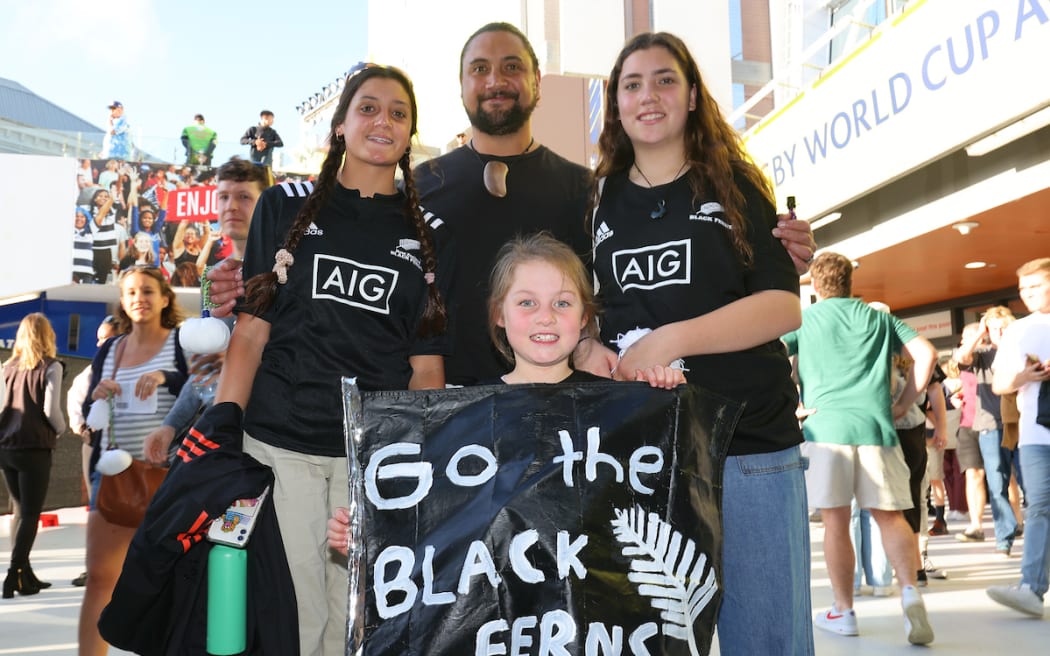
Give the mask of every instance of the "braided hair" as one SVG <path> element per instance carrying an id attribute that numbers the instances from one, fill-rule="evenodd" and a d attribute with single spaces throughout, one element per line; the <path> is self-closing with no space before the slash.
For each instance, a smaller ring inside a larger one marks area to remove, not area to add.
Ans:
<path id="1" fill-rule="evenodd" d="M 417 104 L 412 84 L 405 73 L 396 68 L 370 64 L 349 74 L 332 118 L 328 142 L 328 151 L 313 189 L 290 227 L 281 249 L 293 254 L 306 231 L 329 200 L 336 186 L 346 150 L 345 140 L 337 134 L 336 128 L 344 122 L 351 101 L 364 82 L 374 78 L 395 80 L 403 87 L 410 99 L 411 113 L 410 137 L 417 133 Z M 413 223 L 421 250 L 423 269 L 428 285 L 428 299 L 419 328 L 420 336 L 429 336 L 442 333 L 446 327 L 447 313 L 432 274 L 436 271 L 437 261 L 433 240 L 419 206 L 417 194 L 411 172 L 409 146 L 398 162 L 404 178 L 405 204 L 405 215 Z M 245 306 L 250 313 L 264 313 L 272 304 L 277 291 L 278 275 L 272 271 L 255 275 L 246 282 Z"/>

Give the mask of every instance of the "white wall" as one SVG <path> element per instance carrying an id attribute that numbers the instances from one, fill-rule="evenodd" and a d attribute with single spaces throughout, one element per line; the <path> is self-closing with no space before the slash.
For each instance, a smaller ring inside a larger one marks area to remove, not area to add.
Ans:
<path id="1" fill-rule="evenodd" d="M 72 252 L 73 216 L 77 196 L 75 159 L 43 156 L 0 154 L 0 237 L 0 299 L 68 284 L 72 278 Z"/>

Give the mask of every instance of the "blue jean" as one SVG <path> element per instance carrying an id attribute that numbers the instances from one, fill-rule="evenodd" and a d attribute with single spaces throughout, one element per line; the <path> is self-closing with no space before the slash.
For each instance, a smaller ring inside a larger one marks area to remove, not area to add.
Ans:
<path id="1" fill-rule="evenodd" d="M 1018 526 L 1008 495 L 1011 472 L 1012 453 L 1001 447 L 1001 433 L 998 429 L 979 432 L 979 445 L 984 465 L 989 494 L 989 500 L 992 510 L 997 548 L 1007 548 L 1012 546 L 1014 534 Z"/>
<path id="2" fill-rule="evenodd" d="M 860 509 L 855 498 L 851 505 L 851 516 L 850 527 L 856 562 L 854 582 L 854 588 L 859 588 L 866 578 L 868 585 L 882 587 L 891 586 L 893 582 L 893 570 L 882 544 L 881 533 L 876 522 L 872 518 L 868 510 Z"/>
<path id="3" fill-rule="evenodd" d="M 100 487 L 102 475 L 99 471 L 93 471 L 90 475 L 89 502 L 88 506 L 89 510 L 96 510 L 97 497 Z"/>
<path id="4" fill-rule="evenodd" d="M 1050 445 L 1029 445 L 1020 447 L 1020 462 L 1026 478 L 1026 492 L 1027 506 L 1024 539 L 1024 549 L 1021 570 L 1023 583 L 1028 584 L 1041 599 L 1050 587 Z"/>
<path id="5" fill-rule="evenodd" d="M 727 457 L 723 478 L 723 572 L 724 594 L 718 620 L 719 649 L 722 654 L 771 654 L 810 655 L 814 653 L 810 593 L 810 550 L 807 502 L 803 460 L 796 446 L 778 452 Z"/>

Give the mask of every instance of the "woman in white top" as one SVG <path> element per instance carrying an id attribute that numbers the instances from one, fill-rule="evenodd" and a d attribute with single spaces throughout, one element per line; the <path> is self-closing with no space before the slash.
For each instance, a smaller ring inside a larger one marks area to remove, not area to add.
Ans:
<path id="1" fill-rule="evenodd" d="M 117 315 L 121 335 L 104 344 L 105 354 L 94 361 L 96 384 L 90 392 L 91 400 L 112 398 L 112 438 L 117 446 L 128 451 L 134 458 L 143 459 L 143 443 L 146 436 L 161 424 L 186 379 L 184 368 L 178 364 L 176 354 L 177 326 L 184 316 L 176 303 L 174 292 L 156 267 L 132 267 L 119 276 L 120 304 Z M 109 601 L 135 529 L 111 524 L 93 507 L 99 474 L 95 471 L 92 475 L 92 500 L 87 525 L 87 583 L 79 621 L 79 652 L 81 656 L 107 654 L 108 647 L 99 634 L 97 624 L 101 610 Z M 104 441 L 109 441 L 109 431 L 105 431 Z"/>

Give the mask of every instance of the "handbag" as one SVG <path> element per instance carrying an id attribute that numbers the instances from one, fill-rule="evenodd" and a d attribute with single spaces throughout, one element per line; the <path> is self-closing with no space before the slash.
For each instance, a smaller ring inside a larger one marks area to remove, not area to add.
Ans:
<path id="1" fill-rule="evenodd" d="M 104 519 L 113 524 L 130 528 L 137 528 L 142 522 L 152 497 L 163 481 L 167 473 L 167 468 L 155 466 L 142 460 L 133 459 L 130 466 L 117 475 L 103 475 L 96 500 L 96 508 Z"/>
<path id="2" fill-rule="evenodd" d="M 1037 410 L 1036 423 L 1046 428 L 1050 428 L 1050 381 L 1043 381 L 1040 385 L 1039 392 L 1037 398 Z"/>
<path id="3" fill-rule="evenodd" d="M 136 528 L 142 523 L 147 509 L 153 496 L 163 481 L 168 471 L 166 467 L 155 466 L 143 460 L 131 459 L 130 465 L 121 472 L 111 475 L 103 475 L 95 502 L 95 506 L 104 519 L 113 524 L 130 528 Z M 122 339 L 116 350 L 112 376 L 115 381 L 125 343 Z M 113 411 L 111 406 L 109 416 L 109 427 L 107 431 L 110 449 L 118 448 L 113 435 Z"/>

